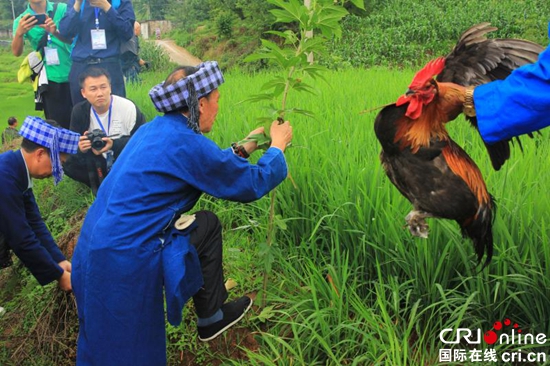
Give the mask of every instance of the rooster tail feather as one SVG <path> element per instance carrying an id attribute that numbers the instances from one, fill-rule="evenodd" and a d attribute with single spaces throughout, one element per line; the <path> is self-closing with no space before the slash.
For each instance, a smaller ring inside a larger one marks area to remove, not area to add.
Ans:
<path id="1" fill-rule="evenodd" d="M 491 262 L 493 254 L 493 239 L 492 228 L 496 211 L 496 204 L 493 197 L 491 195 L 489 203 L 480 205 L 480 206 L 475 216 L 468 219 L 460 224 L 463 236 L 471 239 L 478 259 L 478 265 L 481 264 L 484 255 L 487 257 L 481 269 L 483 269 Z"/>

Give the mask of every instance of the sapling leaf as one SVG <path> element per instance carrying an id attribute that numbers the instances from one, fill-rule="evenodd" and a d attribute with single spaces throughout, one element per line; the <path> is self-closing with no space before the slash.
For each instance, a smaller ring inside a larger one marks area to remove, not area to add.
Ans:
<path id="1" fill-rule="evenodd" d="M 275 245 L 268 245 L 268 244 L 264 242 L 259 245 L 259 254 L 263 259 L 265 268 L 266 268 L 267 273 L 271 272 L 272 265 L 275 260 L 274 252 L 276 248 L 275 249 Z"/>
<path id="2" fill-rule="evenodd" d="M 362 10 L 365 10 L 364 1 L 365 0 L 350 0 L 353 5 Z"/>
<path id="3" fill-rule="evenodd" d="M 271 139 L 267 132 L 266 134 L 254 134 L 247 136 L 244 140 L 237 142 L 242 145 L 247 142 L 254 141 L 258 144 L 258 148 L 265 150 L 269 147 L 271 143 Z"/>
<path id="4" fill-rule="evenodd" d="M 300 114 L 311 118 L 315 118 L 315 113 L 307 110 L 294 108 L 293 110 L 292 108 L 292 112 L 297 113 L 295 114 Z"/>
<path id="5" fill-rule="evenodd" d="M 288 30 L 284 32 L 276 31 L 267 31 L 264 33 L 272 34 L 276 35 L 284 39 L 285 39 L 285 44 L 294 44 L 298 41 L 298 37 L 297 36 L 293 31 L 289 30 Z"/>
<path id="6" fill-rule="evenodd" d="M 287 225 L 285 221 L 282 217 L 281 215 L 275 215 L 275 223 L 280 230 L 286 231 L 287 229 Z"/>
<path id="7" fill-rule="evenodd" d="M 300 21 L 301 16 L 307 9 L 302 3 L 295 0 L 284 1 L 278 0 L 268 0 L 268 2 L 277 6 L 282 9 L 273 9 L 269 11 L 277 18 L 276 22 L 288 23 L 289 22 Z"/>
<path id="8" fill-rule="evenodd" d="M 259 315 L 258 315 L 253 319 L 257 319 L 261 322 L 264 323 L 269 320 L 275 316 L 274 307 L 275 306 L 267 306 L 263 308 Z"/>
<path id="9" fill-rule="evenodd" d="M 273 95 L 264 93 L 265 94 L 257 94 L 250 97 L 242 101 L 245 102 L 256 102 L 270 100 L 273 98 Z"/>

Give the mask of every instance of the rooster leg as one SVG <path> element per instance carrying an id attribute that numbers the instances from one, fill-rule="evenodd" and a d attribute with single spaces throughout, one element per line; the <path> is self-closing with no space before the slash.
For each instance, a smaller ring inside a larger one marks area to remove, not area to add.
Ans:
<path id="1" fill-rule="evenodd" d="M 424 218 L 433 217 L 433 215 L 427 212 L 422 211 L 412 210 L 405 218 L 410 232 L 413 236 L 420 237 L 426 239 L 429 233 L 429 227 Z"/>

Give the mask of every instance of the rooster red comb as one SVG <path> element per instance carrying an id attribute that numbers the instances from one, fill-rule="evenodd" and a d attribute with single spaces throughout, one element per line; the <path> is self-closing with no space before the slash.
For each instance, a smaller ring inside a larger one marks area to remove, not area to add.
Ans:
<path id="1" fill-rule="evenodd" d="M 416 90 L 421 88 L 422 86 L 436 75 L 438 75 L 444 69 L 445 65 L 445 57 L 439 57 L 427 63 L 425 67 L 418 72 L 414 77 L 409 87 L 412 90 Z"/>

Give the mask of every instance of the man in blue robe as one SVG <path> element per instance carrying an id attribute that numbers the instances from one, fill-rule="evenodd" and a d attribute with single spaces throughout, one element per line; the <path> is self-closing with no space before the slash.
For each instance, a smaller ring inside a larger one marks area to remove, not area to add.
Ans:
<path id="1" fill-rule="evenodd" d="M 76 296 L 80 328 L 77 352 L 77 365 L 166 365 L 166 343 L 164 305 L 166 299 L 168 321 L 176 325 L 180 323 L 183 305 L 192 295 L 197 313 L 199 339 L 205 341 L 212 339 L 238 321 L 251 306 L 252 300 L 245 296 L 227 303 L 222 270 L 221 225 L 212 212 L 199 211 L 192 215 L 182 214 L 190 211 L 203 193 L 219 198 L 242 202 L 256 201 L 281 183 L 288 174 L 283 152 L 293 136 L 289 123 L 273 123 L 270 130 L 272 141 L 271 146 L 254 166 L 245 159 L 258 147 L 253 140 L 224 150 L 202 134 L 211 130 L 218 111 L 219 87 L 224 80 L 216 62 L 206 62 L 196 67 L 179 67 L 164 82 L 152 88 L 149 94 L 157 110 L 166 114 L 142 126 L 131 139 L 99 189 L 97 197 L 87 214 L 73 258 L 73 290 Z M 264 133 L 262 127 L 250 133 Z"/>
<path id="2" fill-rule="evenodd" d="M 56 127 L 36 117 L 27 117 L 19 132 L 23 138 L 20 150 L 4 152 L 0 157 L 0 269 L 11 265 L 10 249 L 30 271 L 40 284 L 44 285 L 57 280 L 61 289 L 71 291 L 71 264 L 61 252 L 41 217 L 32 189 L 32 178 L 41 179 L 54 176 L 56 185 L 63 177 L 62 163 L 69 154 L 75 154 L 78 148 L 79 134 Z"/>

